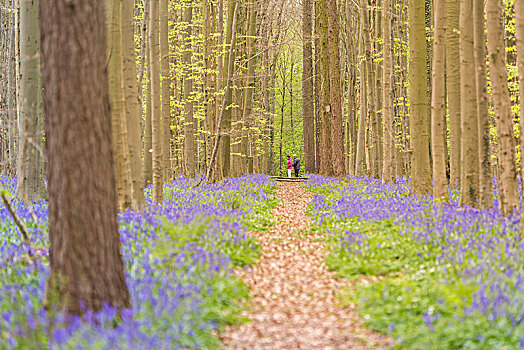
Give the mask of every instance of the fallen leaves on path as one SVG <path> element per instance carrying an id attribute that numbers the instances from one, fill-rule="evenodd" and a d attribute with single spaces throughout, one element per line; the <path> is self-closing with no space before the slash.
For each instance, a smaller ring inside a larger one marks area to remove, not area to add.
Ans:
<path id="1" fill-rule="evenodd" d="M 388 342 L 387 338 L 363 328 L 353 307 L 340 307 L 335 299 L 335 293 L 341 287 L 355 282 L 336 280 L 323 262 L 326 254 L 325 244 L 317 240 L 324 235 L 316 234 L 305 234 L 309 228 L 309 218 L 304 214 L 311 195 L 298 183 L 279 183 L 277 197 L 283 201 L 272 213 L 276 223 L 268 233 L 252 233 L 262 244 L 262 255 L 259 263 L 252 268 L 239 272 L 243 280 L 250 286 L 252 298 L 250 309 L 244 315 L 253 321 L 241 325 L 228 327 L 220 336 L 227 349 L 325 349 L 376 349 L 385 348 Z"/>

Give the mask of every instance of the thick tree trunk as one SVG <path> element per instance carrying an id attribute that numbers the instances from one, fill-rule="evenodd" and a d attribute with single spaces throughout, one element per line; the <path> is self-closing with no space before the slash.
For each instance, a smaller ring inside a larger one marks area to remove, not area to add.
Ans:
<path id="1" fill-rule="evenodd" d="M 480 193 L 479 204 L 479 208 L 489 208 L 493 206 L 493 197 L 491 167 L 491 155 L 490 132 L 489 111 L 487 87 L 486 47 L 484 1 L 473 1 L 474 33 L 474 56 L 476 72 L 476 81 L 477 114 L 479 137 L 479 189 Z"/>
<path id="2" fill-rule="evenodd" d="M 143 188 L 144 184 L 141 160 L 141 132 L 140 112 L 141 106 L 139 105 L 135 53 L 133 8 L 133 3 L 129 1 L 122 1 L 122 32 L 123 62 L 125 101 L 127 127 L 128 133 L 129 149 L 131 172 L 131 179 L 133 190 L 133 200 L 139 208 L 145 204 Z"/>
<path id="3" fill-rule="evenodd" d="M 435 0 L 435 24 L 433 48 L 432 81 L 431 128 L 433 171 L 433 190 L 434 198 L 439 201 L 448 201 L 448 193 L 446 171 L 446 164 L 447 150 L 444 133 L 446 124 L 446 106 L 445 83 L 445 45 L 446 29 L 445 24 L 446 0 Z"/>
<path id="4" fill-rule="evenodd" d="M 20 7 L 20 117 L 19 124 L 20 138 L 18 160 L 18 196 L 24 200 L 38 200 L 46 197 L 44 167 L 42 162 L 44 155 L 43 134 L 42 95 L 40 69 L 40 41 L 38 7 L 38 0 L 20 0 Z"/>
<path id="5" fill-rule="evenodd" d="M 367 170 L 366 165 L 366 147 L 365 143 L 366 127 L 366 122 L 368 113 L 367 108 L 367 86 L 365 76 L 366 78 L 366 65 L 363 61 L 360 66 L 360 107 L 358 121 L 358 130 L 356 148 L 356 157 L 354 174 L 357 176 L 365 175 Z M 360 39 L 360 51 L 363 52 L 363 37 L 361 34 Z M 362 34 L 362 28 L 363 24 L 361 23 L 360 29 Z"/>
<path id="6" fill-rule="evenodd" d="M 302 85 L 302 105 L 303 125 L 304 159 L 305 173 L 315 173 L 315 141 L 314 110 L 313 82 L 312 37 L 312 4 L 311 0 L 303 0 L 302 6 L 303 18 L 302 28 L 303 40 L 303 62 Z"/>
<path id="7" fill-rule="evenodd" d="M 157 202 L 161 202 L 163 198 L 163 193 L 162 144 L 161 111 L 161 100 L 160 96 L 161 90 L 160 73 L 159 40 L 159 4 L 157 0 L 150 0 L 150 19 L 149 42 L 150 79 L 151 85 L 151 95 L 149 96 L 151 101 L 151 122 L 152 144 L 152 158 L 153 192 L 153 201 Z"/>
<path id="8" fill-rule="evenodd" d="M 63 0 L 41 0 L 40 5 L 45 124 L 48 155 L 49 225 L 50 247 L 50 277 L 48 285 L 48 302 L 62 302 L 69 313 L 81 313 L 86 310 L 99 310 L 106 302 L 118 308 L 130 307 L 129 293 L 126 285 L 117 227 L 115 178 L 111 144 L 111 118 L 108 91 L 108 78 L 106 72 L 106 46 L 104 5 L 103 1 Z"/>
<path id="9" fill-rule="evenodd" d="M 510 101 L 508 85 L 508 77 L 505 59 L 504 26 L 501 20 L 503 16 L 502 0 L 487 0 L 487 35 L 490 76 L 492 81 L 493 101 L 497 131 L 497 135 L 499 150 L 500 184 L 500 197 L 502 210 L 505 215 L 509 214 L 519 207 L 519 197 L 517 187 L 517 173 L 515 161 L 515 149 L 512 116 L 510 108 Z"/>
<path id="10" fill-rule="evenodd" d="M 432 189 L 429 153 L 429 129 L 427 111 L 427 73 L 425 19 L 425 9 L 424 2 L 416 0 L 409 0 L 409 17 L 410 75 L 409 81 L 410 91 L 409 97 L 410 107 L 410 137 L 412 154 L 411 163 L 412 170 L 411 185 L 413 192 L 420 194 L 426 194 L 431 193 Z"/>
<path id="11" fill-rule="evenodd" d="M 252 156 L 252 152 L 248 151 L 248 130 L 255 118 L 252 114 L 253 110 L 253 102 L 255 86 L 255 66 L 257 62 L 256 53 L 255 41 L 257 21 L 256 22 L 257 14 L 257 1 L 251 0 L 249 4 L 249 12 L 248 35 L 246 44 L 248 53 L 247 76 L 245 85 L 244 106 L 244 119 L 246 123 L 243 129 L 244 131 L 242 142 L 242 150 L 243 160 L 246 167 L 245 172 L 250 172 L 248 161 Z"/>

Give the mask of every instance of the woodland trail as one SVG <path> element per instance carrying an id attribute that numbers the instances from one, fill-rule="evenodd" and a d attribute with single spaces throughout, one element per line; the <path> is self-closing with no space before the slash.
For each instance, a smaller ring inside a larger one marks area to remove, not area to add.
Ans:
<path id="1" fill-rule="evenodd" d="M 221 337 L 226 349 L 312 349 L 380 349 L 386 347 L 388 340 L 384 337 L 368 330 L 362 326 L 354 307 L 340 307 L 334 295 L 339 288 L 352 282 L 337 280 L 323 262 L 326 254 L 325 244 L 317 240 L 325 235 L 308 233 L 309 221 L 305 211 L 312 195 L 303 188 L 300 183 L 278 183 L 277 197 L 283 201 L 272 213 L 276 222 L 267 233 L 251 234 L 262 243 L 261 259 L 257 265 L 250 269 L 239 272 L 241 276 L 251 289 L 252 300 L 249 310 L 244 315 L 252 321 L 235 327 L 228 327 Z"/>

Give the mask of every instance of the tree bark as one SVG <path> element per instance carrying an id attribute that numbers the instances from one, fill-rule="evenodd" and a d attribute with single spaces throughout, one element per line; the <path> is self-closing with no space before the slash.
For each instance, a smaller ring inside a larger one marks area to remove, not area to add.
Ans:
<path id="1" fill-rule="evenodd" d="M 161 91 L 160 72 L 159 41 L 159 5 L 158 0 L 150 0 L 150 6 L 149 57 L 150 62 L 151 102 L 151 122 L 152 144 L 152 164 L 153 186 L 153 201 L 157 202 L 161 202 L 163 198 L 163 186 L 162 151 L 163 153 L 162 144 L 161 111 L 161 99 L 160 95 Z"/>
<path id="2" fill-rule="evenodd" d="M 117 308 L 126 308 L 130 306 L 129 292 L 126 285 L 117 224 L 115 179 L 111 140 L 111 119 L 106 68 L 106 31 L 103 1 L 63 0 L 41 0 L 40 6 L 45 127 L 47 141 L 49 206 L 50 270 L 47 296 L 49 302 L 57 301 L 63 305 L 69 313 L 79 314 L 86 310 L 99 310 L 105 302 Z"/>
<path id="3" fill-rule="evenodd" d="M 168 36 L 169 37 L 169 0 L 160 0 L 160 29 L 160 46 L 161 92 L 161 112 L 162 160 L 163 178 L 165 182 L 169 182 L 172 177 L 172 172 L 170 162 L 171 116 L 170 112 L 171 108 L 171 85 L 172 81 L 169 67 L 170 53 Z"/>
<path id="4" fill-rule="evenodd" d="M 391 0 L 383 0 L 383 7 L 382 37 L 383 45 L 383 79 L 382 77 L 383 86 L 382 90 L 383 96 L 383 157 L 382 178 L 384 183 L 393 183 L 395 180 L 393 156 L 394 152 L 394 138 L 393 127 L 394 115 L 392 105 L 393 88 L 392 83 L 393 78 L 392 55 L 392 25 Z"/>
<path id="5" fill-rule="evenodd" d="M 479 175 L 479 190 L 480 194 L 479 203 L 479 208 L 489 208 L 493 206 L 493 197 L 491 167 L 491 155 L 489 109 L 487 87 L 486 47 L 484 1 L 473 1 L 474 31 L 474 56 L 476 72 L 475 71 L 476 83 L 477 111 L 478 128 L 479 132 L 479 160 L 480 164 Z"/>
<path id="6" fill-rule="evenodd" d="M 518 62 L 519 77 L 520 95 L 520 135 L 521 168 L 521 179 L 524 179 L 524 168 L 522 160 L 522 156 L 524 153 L 524 131 L 524 118 L 522 117 L 524 113 L 524 39 L 524 3 L 521 1 L 516 1 L 515 4 L 516 30 L 516 41 L 518 56 L 517 62 Z M 524 238 L 524 212 L 521 212 L 520 236 Z"/>
<path id="7" fill-rule="evenodd" d="M 320 61 L 319 63 L 320 69 L 318 77 L 320 80 L 320 107 L 321 119 L 321 142 L 319 151 L 321 159 L 320 170 L 320 174 L 324 176 L 334 176 L 332 149 L 332 136 L 332 127 L 331 120 L 333 111 L 330 102 L 329 61 L 328 38 L 327 0 L 318 0 L 316 9 L 318 10 L 316 14 L 319 18 L 317 32 L 320 37 L 320 43 L 319 47 L 320 53 Z"/>
<path id="8" fill-rule="evenodd" d="M 450 150 L 450 187 L 454 188 L 459 187 L 461 170 L 461 107 L 460 76 L 459 32 L 460 0 L 447 0 L 446 9 L 446 85 L 448 101 L 449 119 L 450 124 L 449 128 Z"/>
<path id="9" fill-rule="evenodd" d="M 130 207 L 134 206 L 133 199 L 133 190 L 131 182 L 131 171 L 129 155 L 129 144 L 126 120 L 125 99 L 123 71 L 122 32 L 122 26 L 121 5 L 119 0 L 106 0 L 108 44 L 107 45 L 109 88 L 112 121 L 113 145 L 118 201 L 118 206 L 120 210 L 124 210 Z"/>
<path id="10" fill-rule="evenodd" d="M 510 101 L 508 85 L 508 77 L 505 59 L 504 29 L 502 21 L 503 15 L 503 5 L 501 0 L 487 0 L 487 35 L 490 76 L 492 81 L 493 101 L 497 131 L 497 135 L 499 150 L 500 184 L 500 199 L 502 212 L 507 215 L 519 208 L 519 197 L 517 187 L 517 173 L 515 161 L 515 150 L 512 117 L 510 107 Z"/>
<path id="11" fill-rule="evenodd" d="M 40 69 L 40 41 L 38 7 L 38 0 L 20 0 L 20 7 L 20 118 L 19 122 L 20 140 L 18 152 L 18 184 L 17 188 L 18 196 L 24 200 L 37 200 L 46 198 L 45 177 L 43 163 L 44 152 L 43 133 L 42 96 Z"/>
<path id="12" fill-rule="evenodd" d="M 131 169 L 131 179 L 133 190 L 133 201 L 141 208 L 145 203 L 143 187 L 144 183 L 142 171 L 141 152 L 141 132 L 140 111 L 141 107 L 139 104 L 137 78 L 137 70 L 135 57 L 134 26 L 133 12 L 134 8 L 133 3 L 129 1 L 122 1 L 122 33 L 123 65 L 125 100 L 126 118 L 128 134 L 130 163 Z"/>
<path id="13" fill-rule="evenodd" d="M 302 7 L 303 21 L 302 25 L 303 43 L 303 62 L 302 85 L 302 103 L 303 125 L 304 159 L 305 173 L 315 173 L 315 140 L 314 109 L 313 82 L 313 62 L 312 57 L 313 53 L 312 46 L 312 4 L 311 0 L 303 0 Z"/>
<path id="14" fill-rule="evenodd" d="M 411 163 L 412 168 L 411 185 L 413 192 L 424 195 L 432 192 L 432 187 L 429 154 L 429 129 L 427 113 L 427 72 L 425 20 L 425 7 L 423 1 L 413 0 L 409 0 L 409 17 L 410 75 L 409 80 L 410 92 L 409 96 L 410 108 L 410 137 L 412 154 Z"/>
<path id="15" fill-rule="evenodd" d="M 435 20 L 433 50 L 432 79 L 431 129 L 433 170 L 433 192 L 435 200 L 440 201 L 448 201 L 448 193 L 446 171 L 446 164 L 447 150 L 444 132 L 446 124 L 446 106 L 445 83 L 445 45 L 446 29 L 445 25 L 446 7 L 446 0 L 435 0 Z"/>

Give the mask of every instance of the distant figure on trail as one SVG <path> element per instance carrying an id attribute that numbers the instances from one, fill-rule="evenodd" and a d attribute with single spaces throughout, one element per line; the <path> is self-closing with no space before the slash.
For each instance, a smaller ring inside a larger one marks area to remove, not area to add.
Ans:
<path id="1" fill-rule="evenodd" d="M 292 177 L 292 174 L 291 170 L 293 167 L 293 162 L 291 158 L 292 157 L 288 155 L 287 158 L 287 167 L 288 177 Z"/>
<path id="2" fill-rule="evenodd" d="M 293 166 L 295 173 L 295 177 L 299 177 L 300 163 L 300 161 L 296 154 L 294 154 L 293 157 Z"/>

